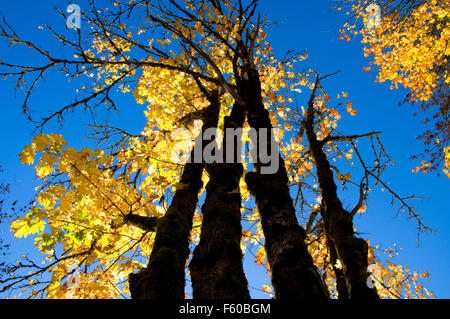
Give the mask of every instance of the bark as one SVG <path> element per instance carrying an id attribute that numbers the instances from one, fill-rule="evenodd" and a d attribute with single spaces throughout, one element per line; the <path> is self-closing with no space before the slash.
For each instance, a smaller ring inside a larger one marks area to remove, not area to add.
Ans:
<path id="1" fill-rule="evenodd" d="M 277 148 L 277 155 L 279 159 L 279 168 L 275 174 L 261 174 L 260 170 L 263 165 L 259 160 L 254 164 L 256 171 L 247 174 L 245 180 L 251 193 L 254 197 L 260 216 L 265 239 L 265 248 L 270 269 L 276 299 L 326 299 L 330 297 L 323 283 L 319 273 L 305 244 L 305 230 L 300 226 L 296 217 L 293 202 L 289 192 L 288 179 L 284 162 Z M 237 82 L 238 86 L 238 92 L 245 104 L 249 125 L 257 130 L 261 128 L 272 129 L 268 112 L 264 107 L 261 94 L 261 86 L 258 73 L 255 69 L 248 68 Z M 269 135 L 268 146 L 275 142 Z"/>
<path id="2" fill-rule="evenodd" d="M 184 185 L 184 188 L 177 189 L 167 212 L 159 221 L 153 249 L 147 267 L 136 274 L 129 274 L 129 285 L 132 299 L 184 299 L 185 275 L 185 267 L 190 252 L 189 245 L 195 209 L 198 202 L 198 195 L 203 185 L 202 178 L 204 163 L 195 163 L 186 163 L 179 183 Z M 220 104 L 218 94 L 213 94 L 210 99 L 211 104 L 204 114 L 202 132 L 208 128 L 217 126 Z M 190 156 L 194 159 L 194 150 Z M 211 141 L 203 141 L 203 145 Z"/>
<path id="3" fill-rule="evenodd" d="M 239 182 L 243 173 L 243 166 L 239 163 L 227 163 L 206 164 L 210 179 L 206 187 L 207 194 L 202 208 L 203 218 L 200 240 L 194 251 L 190 267 L 194 299 L 250 299 L 248 284 L 244 273 L 242 261 L 243 256 L 240 245 L 242 233 L 241 220 L 241 197 L 239 189 Z M 225 119 L 225 128 L 241 128 L 244 121 L 244 115 L 243 110 L 235 104 L 230 116 Z M 227 133 L 225 132 L 222 148 L 224 156 L 227 152 L 241 155 L 235 139 L 234 149 L 225 149 L 225 142 Z"/>
<path id="4" fill-rule="evenodd" d="M 137 215 L 130 213 L 125 216 L 124 221 L 125 223 L 138 227 L 143 230 L 147 232 L 152 232 L 156 230 L 158 222 L 158 218 L 154 217 L 150 217 Z"/>
<path id="5" fill-rule="evenodd" d="M 348 297 L 351 299 L 377 299 L 378 295 L 375 288 L 369 288 L 366 283 L 368 276 L 367 270 L 368 264 L 368 245 L 365 240 L 358 238 L 354 235 L 352 215 L 343 208 L 337 194 L 337 188 L 329 162 L 323 150 L 324 143 L 318 141 L 314 129 L 314 109 L 313 104 L 314 96 L 314 92 L 309 102 L 309 106 L 306 118 L 304 122 L 305 133 L 309 142 L 311 153 L 316 166 L 317 176 L 322 197 L 322 204 L 323 208 L 321 211 L 324 222 L 326 235 L 331 244 L 335 249 L 338 258 L 342 264 L 345 281 L 348 291 Z"/>
<path id="6" fill-rule="evenodd" d="M 348 290 L 345 280 L 344 272 L 343 271 L 342 267 L 338 267 L 337 265 L 338 259 L 339 259 L 335 248 L 331 239 L 327 238 L 327 244 L 330 254 L 330 258 L 335 275 L 336 279 L 336 288 L 338 295 L 338 299 L 349 299 Z"/>

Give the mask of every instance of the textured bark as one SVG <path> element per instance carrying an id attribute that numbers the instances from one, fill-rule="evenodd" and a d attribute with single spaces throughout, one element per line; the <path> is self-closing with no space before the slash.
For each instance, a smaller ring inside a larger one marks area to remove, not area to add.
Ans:
<path id="1" fill-rule="evenodd" d="M 295 214 L 295 209 L 289 192 L 288 179 L 284 162 L 277 148 L 277 153 L 280 161 L 278 171 L 271 175 L 260 174 L 261 163 L 259 159 L 255 164 L 256 172 L 247 173 L 245 180 L 251 193 L 254 197 L 260 216 L 265 239 L 265 247 L 270 268 L 275 295 L 276 299 L 329 299 L 328 291 L 325 287 L 309 253 L 305 244 L 305 231 L 299 224 Z M 261 128 L 272 129 L 268 112 L 264 107 L 261 94 L 261 86 L 258 73 L 255 69 L 248 68 L 237 82 L 238 86 L 238 92 L 245 104 L 249 125 L 257 130 Z M 274 142 L 268 133 L 268 145 Z"/>
<path id="2" fill-rule="evenodd" d="M 210 179 L 206 187 L 206 198 L 202 207 L 203 219 L 200 240 L 194 251 L 190 267 L 194 299 L 250 299 L 248 284 L 244 273 L 242 261 L 243 256 L 240 245 L 242 233 L 241 222 L 241 196 L 239 190 L 239 182 L 243 173 L 243 166 L 239 163 L 227 163 L 206 164 Z M 230 116 L 225 119 L 225 128 L 241 128 L 244 121 L 244 112 L 239 106 L 235 104 Z M 236 141 L 234 150 L 225 150 L 226 131 L 223 144 L 224 154 L 230 151 L 240 155 Z"/>
<path id="3" fill-rule="evenodd" d="M 337 188 L 329 162 L 323 150 L 323 143 L 317 140 L 317 137 L 314 131 L 314 121 L 313 94 L 310 101 L 306 119 L 304 123 L 305 132 L 310 146 L 310 150 L 316 166 L 317 176 L 322 197 L 322 217 L 324 221 L 325 229 L 327 238 L 334 247 L 338 258 L 342 264 L 345 281 L 348 291 L 348 297 L 351 299 L 377 299 L 378 295 L 375 288 L 369 288 L 366 283 L 368 275 L 367 271 L 368 263 L 368 245 L 365 240 L 356 237 L 354 234 L 352 217 L 349 212 L 344 209 L 337 195 Z"/>
<path id="4" fill-rule="evenodd" d="M 189 245 L 195 209 L 198 202 L 198 195 L 203 185 L 202 178 L 204 163 L 186 163 L 179 183 L 185 185 L 182 189 L 177 189 L 167 212 L 159 221 L 153 249 L 147 267 L 136 274 L 129 274 L 129 285 L 132 299 L 184 299 L 185 275 L 186 262 L 189 256 Z M 204 114 L 202 132 L 208 128 L 217 126 L 220 105 L 218 94 L 213 94 L 210 99 L 211 104 Z M 203 141 L 203 145 L 211 141 Z M 193 151 L 190 158 L 194 157 Z"/>
<path id="5" fill-rule="evenodd" d="M 131 225 L 138 227 L 143 230 L 149 232 L 155 231 L 157 227 L 158 222 L 158 218 L 154 217 L 149 217 L 137 215 L 131 213 L 127 215 L 126 215 L 124 219 L 124 222 Z"/>
<path id="6" fill-rule="evenodd" d="M 339 267 L 336 265 L 339 258 L 338 257 L 336 250 L 332 241 L 329 237 L 327 240 L 327 244 L 330 254 L 330 258 L 335 275 L 336 279 L 336 288 L 338 295 L 338 299 L 349 299 L 348 290 L 345 280 L 344 272 L 343 271 L 342 267 Z"/>

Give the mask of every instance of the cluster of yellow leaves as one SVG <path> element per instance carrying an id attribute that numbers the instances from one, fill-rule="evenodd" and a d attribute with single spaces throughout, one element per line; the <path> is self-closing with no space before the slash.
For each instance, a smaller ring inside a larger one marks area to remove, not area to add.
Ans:
<path id="1" fill-rule="evenodd" d="M 26 237 L 29 235 L 39 233 L 43 231 L 45 227 L 46 223 L 45 221 L 39 218 L 40 213 L 41 211 L 35 208 L 33 211 L 35 213 L 29 213 L 24 217 L 20 217 L 15 220 L 11 224 L 11 229 L 16 237 Z"/>
<path id="2" fill-rule="evenodd" d="M 61 284 L 61 282 L 64 277 L 70 270 L 58 266 L 54 271 L 54 277 L 48 289 L 47 295 L 49 299 L 108 299 L 121 297 L 120 296 L 121 291 L 116 288 L 116 278 L 110 273 L 95 272 L 87 273 L 80 272 L 76 274 L 77 285 L 69 281 L 76 279 L 72 277 L 68 277 L 68 282 Z M 59 276 L 55 274 L 60 274 Z"/>
<path id="3" fill-rule="evenodd" d="M 46 291 L 49 298 L 59 298 L 70 295 L 74 290 L 68 289 L 62 282 L 69 277 L 69 263 L 81 264 L 94 268 L 88 273 L 82 275 L 81 286 L 75 295 L 90 298 L 113 298 L 119 293 L 127 293 L 128 286 L 117 284 L 140 265 L 139 257 L 147 258 L 153 244 L 153 237 L 130 225 L 121 225 L 123 217 L 130 212 L 136 215 L 161 217 L 165 212 L 160 206 L 153 203 L 164 193 L 165 189 L 176 182 L 178 174 L 169 175 L 167 167 L 152 158 L 163 154 L 164 146 L 159 150 L 156 138 L 145 143 L 130 139 L 128 148 L 118 153 L 116 157 L 106 154 L 100 150 L 92 150 L 85 148 L 80 151 L 68 147 L 62 136 L 54 134 L 46 135 L 40 134 L 33 139 L 32 144 L 25 147 L 21 155 L 22 162 L 29 165 L 39 159 L 35 166 L 36 174 L 44 183 L 38 190 L 35 205 L 26 216 L 17 218 L 10 226 L 16 237 L 25 237 L 30 234 L 35 234 L 35 244 L 40 252 L 47 255 L 46 262 L 54 260 L 54 252 L 58 247 L 74 257 L 61 260 L 58 264 L 49 270 L 52 274 L 52 281 Z M 136 170 L 140 170 L 146 183 L 134 187 L 131 183 Z M 115 168 L 122 168 L 124 173 L 119 175 L 114 173 Z M 131 260 L 129 254 L 135 255 Z"/>
<path id="4" fill-rule="evenodd" d="M 282 143 L 280 149 L 285 158 L 286 164 L 289 171 L 289 175 L 290 181 L 298 184 L 309 176 L 315 176 L 312 170 L 313 166 L 313 161 L 308 152 L 308 148 L 304 145 L 303 137 L 299 135 Z M 317 96 L 314 102 L 314 107 L 317 119 L 315 123 L 315 131 L 319 140 L 322 140 L 333 133 L 337 128 L 338 122 L 341 118 L 341 114 L 338 109 L 330 106 L 332 103 L 330 95 L 324 93 Z M 352 160 L 353 156 L 353 148 L 346 151 L 340 146 L 334 143 L 329 143 L 325 149 L 327 156 L 335 162 L 339 159 L 345 158 L 347 160 Z M 295 110 L 289 112 L 288 117 L 290 121 L 300 123 L 302 119 L 306 114 L 306 109 L 302 105 L 301 113 Z M 351 116 L 355 116 L 357 112 L 350 100 L 335 103 L 339 106 L 346 106 L 346 110 Z M 343 182 L 349 181 L 352 177 L 350 173 L 341 174 L 336 167 L 332 166 L 336 170 L 336 174 L 337 179 Z M 336 100 L 347 99 L 348 95 L 345 91 L 336 95 Z M 311 89 L 312 84 L 308 82 L 307 86 Z"/>
<path id="5" fill-rule="evenodd" d="M 420 279 L 428 278 L 429 274 L 425 271 L 421 274 L 408 268 L 398 264 L 394 264 L 391 260 L 386 259 L 382 261 L 378 259 L 378 254 L 375 254 L 375 250 L 378 250 L 390 257 L 394 257 L 399 254 L 392 248 L 385 250 L 380 250 L 378 245 L 374 247 L 369 246 L 369 268 L 372 274 L 372 279 L 377 290 L 381 298 L 398 299 L 422 299 L 435 298 L 433 294 L 424 287 L 420 281 Z"/>
<path id="6" fill-rule="evenodd" d="M 353 104 L 349 101 L 347 103 L 347 112 L 351 114 L 351 116 L 355 116 L 357 112 L 356 110 L 352 108 Z"/>
<path id="7" fill-rule="evenodd" d="M 317 112 L 321 115 L 319 120 L 317 121 L 316 128 L 316 134 L 318 139 L 321 140 L 327 136 L 331 134 L 332 130 L 337 129 L 337 121 L 342 117 L 337 110 L 328 106 L 328 102 L 332 99 L 328 94 L 322 94 L 317 96 L 314 102 L 314 107 Z"/>
<path id="8" fill-rule="evenodd" d="M 450 146 L 446 146 L 448 147 L 445 147 L 444 152 L 445 159 L 443 172 L 450 178 Z"/>
<path id="9" fill-rule="evenodd" d="M 430 277 L 426 271 L 421 274 L 411 270 L 407 267 L 394 263 L 386 258 L 398 256 L 396 249 L 392 248 L 383 250 L 377 245 L 373 246 L 369 244 L 369 250 L 368 259 L 369 265 L 368 274 L 371 273 L 372 279 L 380 297 L 384 299 L 423 299 L 434 298 L 433 294 L 425 288 L 421 282 L 424 279 Z M 314 234 L 308 238 L 308 249 L 313 257 L 315 265 L 319 268 L 333 298 L 337 298 L 338 294 L 336 288 L 336 278 L 331 263 L 325 237 L 326 236 L 322 236 L 318 239 Z M 338 269 L 340 263 L 338 259 L 337 263 Z"/>
<path id="10" fill-rule="evenodd" d="M 377 82 L 391 81 L 391 89 L 397 88 L 401 85 L 410 91 L 408 98 L 413 102 L 425 102 L 442 99 L 445 104 L 447 97 L 437 96 L 440 87 L 448 87 L 450 83 L 450 76 L 448 68 L 448 58 L 450 54 L 450 29 L 448 21 L 450 17 L 450 12 L 448 8 L 450 4 L 448 0 L 430 0 L 413 6 L 413 9 L 405 13 L 398 11 L 393 11 L 388 14 L 383 11 L 380 26 L 373 28 L 366 25 L 369 13 L 365 10 L 372 0 L 359 0 L 355 2 L 350 11 L 355 18 L 362 18 L 365 27 L 358 32 L 354 31 L 356 26 L 346 23 L 341 32 L 350 41 L 348 34 L 354 35 L 361 34 L 364 46 L 364 53 L 366 57 L 372 56 L 371 66 L 364 68 L 364 71 L 369 71 L 373 65 L 377 70 Z M 412 172 L 426 172 L 435 168 L 432 161 L 424 161 Z M 443 172 L 449 177 L 448 169 L 450 161 L 444 154 L 438 158 L 443 160 Z M 439 143 L 435 143 L 437 147 Z"/>
<path id="11" fill-rule="evenodd" d="M 377 66 L 379 71 L 377 81 L 382 82 L 389 80 L 396 89 L 400 83 L 412 92 L 411 99 L 423 101 L 429 100 L 440 79 L 438 74 L 432 70 L 442 66 L 446 62 L 446 58 L 450 53 L 448 42 L 450 38 L 450 29 L 447 22 L 449 14 L 448 8 L 442 6 L 442 1 L 432 0 L 424 3 L 413 11 L 407 21 L 400 24 L 398 15 L 384 16 L 380 27 L 373 30 L 365 29 L 361 31 L 363 38 L 362 42 L 368 45 L 363 49 L 366 57 L 373 53 L 373 60 L 372 64 Z M 446 73 L 444 81 L 450 84 L 450 75 Z M 440 30 L 437 35 L 435 29 Z"/>
<path id="12" fill-rule="evenodd" d="M 443 151 L 444 154 L 443 159 L 443 166 L 442 170 L 445 175 L 449 178 L 450 178 L 450 146 L 446 146 Z M 430 161 L 426 161 L 422 160 L 420 165 L 411 170 L 413 171 L 411 172 L 416 173 L 420 172 L 427 173 L 432 168 L 432 164 Z"/>
<path id="13" fill-rule="evenodd" d="M 131 272 L 140 267 L 151 252 L 153 237 L 132 226 L 120 225 L 124 215 L 129 212 L 144 216 L 162 216 L 165 210 L 155 203 L 169 187 L 179 188 L 184 186 L 177 183 L 182 167 L 171 162 L 172 153 L 178 141 L 171 138 L 170 133 L 179 126 L 178 120 L 189 113 L 201 110 L 208 106 L 208 102 L 198 89 L 194 80 L 184 73 L 156 67 L 143 67 L 132 91 L 136 101 L 147 106 L 144 112 L 147 122 L 140 136 L 128 138 L 124 147 L 112 157 L 101 150 L 82 149 L 81 151 L 68 147 L 62 136 L 54 134 L 36 136 L 20 155 L 22 163 L 30 165 L 40 156 L 35 168 L 36 174 L 43 182 L 36 198 L 36 205 L 29 214 L 14 221 L 10 227 L 18 238 L 36 233 L 35 244 L 42 253 L 47 254 L 47 263 L 53 259 L 54 250 L 57 246 L 77 257 L 61 261 L 51 269 L 52 279 L 47 291 L 48 298 L 76 297 L 81 298 L 114 298 L 122 294 L 128 294 L 127 282 L 118 284 Z M 261 76 L 262 95 L 274 127 L 283 124 L 282 132 L 291 130 L 288 120 L 293 118 L 294 109 L 286 106 L 294 101 L 292 94 L 301 93 L 303 87 L 312 87 L 307 74 L 295 72 L 293 63 L 302 61 L 307 55 L 300 56 L 296 61 L 280 63 L 273 56 L 272 48 L 265 39 L 266 35 L 261 29 L 256 44 L 262 44 L 255 53 L 255 61 Z M 171 37 L 176 40 L 180 35 L 195 39 L 230 83 L 234 83 L 231 61 L 227 58 L 229 48 L 213 39 L 200 23 L 191 28 L 180 23 L 173 26 L 179 31 Z M 281 148 L 286 158 L 291 180 L 297 183 L 301 181 L 311 172 L 313 165 L 310 159 L 305 157 L 305 148 L 300 136 Z M 119 27 L 127 36 L 107 40 L 96 38 L 93 43 L 94 52 L 86 51 L 87 56 L 99 55 L 102 60 L 123 61 L 125 53 L 132 51 L 133 47 L 126 39 L 133 36 L 123 24 Z M 255 263 L 269 270 L 265 251 L 262 245 L 264 238 L 257 211 L 243 209 L 243 217 L 250 226 L 244 230 L 242 245 L 244 251 L 248 242 L 256 246 Z M 228 1 L 224 1 L 228 16 L 220 15 L 214 7 L 206 5 L 196 11 L 209 20 L 219 34 L 225 33 L 232 39 L 231 43 L 239 39 L 233 19 L 237 18 Z M 341 116 L 338 110 L 327 106 L 331 98 L 323 93 L 315 101 L 315 109 L 323 115 L 317 125 L 318 136 L 323 139 L 334 131 Z M 185 52 L 167 39 L 146 39 L 150 45 L 170 50 L 170 57 L 162 61 L 167 65 L 187 65 L 200 56 L 195 50 Z M 104 81 L 93 88 L 97 91 L 117 80 L 121 71 L 129 66 L 114 63 L 106 66 L 97 73 L 97 81 Z M 88 266 L 93 269 L 80 275 L 80 288 L 69 288 L 63 281 L 68 279 L 73 263 Z M 309 245 L 316 264 L 323 264 L 326 260 L 324 253 L 326 246 L 322 241 Z M 222 97 L 219 128 L 233 103 L 231 96 L 227 93 Z M 197 210 L 194 219 L 193 244 L 199 239 L 202 218 Z M 192 66 L 192 70 L 215 77 L 217 72 L 210 66 Z M 245 182 L 241 179 L 240 190 L 244 200 L 250 200 Z M 357 114 L 349 100 L 345 109 L 353 116 Z M 351 174 L 338 175 L 338 179 L 349 180 Z M 66 179 L 56 183 L 47 183 L 55 177 Z M 146 62 L 163 62 L 149 56 Z M 205 173 L 203 179 L 205 186 L 209 177 Z M 262 290 L 269 292 L 271 287 L 265 285 Z M 336 98 L 346 98 L 347 94 L 343 93 Z M 195 132 L 185 139 L 193 140 Z M 344 156 L 351 160 L 351 151 Z M 132 90 L 123 87 L 124 94 Z"/>
<path id="14" fill-rule="evenodd" d="M 165 211 L 158 205 L 154 204 L 170 186 L 181 187 L 177 182 L 182 166 L 171 163 L 171 156 L 177 141 L 172 139 L 170 133 L 179 125 L 178 120 L 191 112 L 201 110 L 208 106 L 207 100 L 199 91 L 193 79 L 185 74 L 161 68 L 143 67 L 133 93 L 137 103 L 146 104 L 147 110 L 143 112 L 148 122 L 139 137 L 128 137 L 125 144 L 114 156 L 106 154 L 101 150 L 82 149 L 81 151 L 68 147 L 62 136 L 54 134 L 36 136 L 20 155 L 23 164 L 35 164 L 36 176 L 43 181 L 36 197 L 36 204 L 31 213 L 14 221 L 10 227 L 17 237 L 24 237 L 30 234 L 36 235 L 35 244 L 40 252 L 47 255 L 45 262 L 50 262 L 55 259 L 54 252 L 58 248 L 71 253 L 72 258 L 63 259 L 50 269 L 52 280 L 46 291 L 49 298 L 75 297 L 84 298 L 113 298 L 121 294 L 128 294 L 128 283 L 118 284 L 131 272 L 143 265 L 137 261 L 143 261 L 149 256 L 153 242 L 153 236 L 143 234 L 139 228 L 122 224 L 123 216 L 131 211 L 136 215 L 161 217 Z M 124 60 L 123 54 L 133 49 L 124 38 L 115 38 L 110 42 L 97 37 L 93 44 L 94 51 L 88 50 L 83 54 L 92 58 L 100 54 L 100 59 L 117 62 Z M 97 73 L 97 83 L 93 90 L 98 91 L 119 78 L 121 70 L 129 68 L 124 64 L 105 64 Z M 266 76 L 262 83 L 269 93 L 284 85 L 281 79 L 286 73 L 277 71 L 283 66 L 275 61 L 263 65 Z M 203 42 L 213 60 L 224 74 L 231 74 L 231 64 L 225 57 L 225 48 L 205 37 Z M 69 265 L 74 263 L 89 267 L 89 271 L 79 276 L 81 288 L 70 288 L 63 282 L 68 280 L 71 271 Z M 189 64 L 188 60 L 192 58 L 184 53 L 176 54 L 172 51 L 173 58 L 164 63 Z M 221 123 L 232 105 L 231 96 L 226 95 L 222 98 Z M 197 211 L 194 220 L 193 242 L 197 241 L 200 233 L 201 216 Z M 250 198 L 245 182 L 241 180 L 240 187 L 243 198 Z M 266 50 L 255 58 L 260 63 L 270 54 L 272 50 Z M 155 40 L 159 46 L 171 46 L 171 40 Z M 256 229 L 256 236 L 261 239 L 262 233 L 260 225 Z M 181 33 L 190 32 L 180 24 Z M 265 34 L 262 31 L 257 43 L 261 42 Z M 214 13 L 209 12 L 211 19 L 216 19 Z M 121 90 L 125 93 L 129 91 L 128 87 Z M 127 26 L 120 26 L 124 33 Z M 216 70 L 207 70 L 213 75 Z M 205 186 L 208 177 L 204 175 Z M 193 139 L 195 132 L 188 139 Z M 118 48 L 122 54 L 117 54 Z"/>
<path id="15" fill-rule="evenodd" d="M 388 15 L 383 15 L 380 26 L 376 28 L 365 27 L 360 30 L 362 37 L 362 43 L 367 44 L 363 51 L 366 57 L 373 53 L 373 60 L 371 64 L 378 67 L 378 81 L 383 82 L 388 80 L 392 82 L 393 88 L 401 84 L 412 92 L 411 100 L 427 101 L 440 80 L 438 72 L 433 71 L 446 63 L 446 58 L 450 53 L 448 42 L 450 38 L 450 29 L 447 22 L 449 16 L 448 1 L 430 0 L 413 9 L 407 18 L 395 13 Z M 365 26 L 369 13 L 364 9 L 373 1 L 367 0 L 359 0 L 351 7 L 352 14 L 357 18 L 362 18 Z M 341 31 L 342 35 L 348 32 L 354 35 L 359 33 L 354 30 L 355 26 L 347 23 Z M 449 74 L 445 74 L 443 79 L 447 85 L 450 81 Z"/>

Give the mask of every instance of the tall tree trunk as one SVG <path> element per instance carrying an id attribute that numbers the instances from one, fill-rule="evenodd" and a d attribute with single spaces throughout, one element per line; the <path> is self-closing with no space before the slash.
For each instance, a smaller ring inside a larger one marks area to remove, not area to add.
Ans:
<path id="1" fill-rule="evenodd" d="M 250 299 L 248 284 L 244 273 L 242 261 L 243 256 L 240 245 L 242 233 L 241 220 L 241 197 L 239 187 L 239 182 L 243 173 L 243 166 L 239 162 L 229 163 L 222 163 L 206 164 L 210 179 L 206 187 L 207 194 L 202 208 L 203 218 L 200 240 L 194 251 L 190 267 L 194 299 Z M 233 149 L 226 149 L 227 128 L 242 128 L 245 116 L 243 110 L 236 104 L 232 110 L 231 115 L 225 119 L 225 133 L 222 145 L 224 159 L 228 151 L 240 156 L 241 151 L 236 140 Z M 241 136 L 237 136 L 237 140 L 241 141 Z"/>
<path id="2" fill-rule="evenodd" d="M 275 149 L 279 160 L 279 167 L 275 174 L 262 174 L 260 169 L 264 166 L 259 159 L 255 164 L 256 172 L 247 173 L 245 180 L 251 193 L 254 197 L 260 216 L 265 239 L 265 248 L 270 268 L 275 295 L 276 299 L 298 299 L 302 298 L 325 299 L 329 298 L 329 294 L 322 281 L 319 273 L 305 244 L 305 231 L 298 223 L 292 199 L 289 192 L 288 179 L 284 162 L 278 149 Z M 248 67 L 237 81 L 239 95 L 245 104 L 249 125 L 256 130 L 264 128 L 269 130 L 267 145 L 269 149 L 274 141 L 270 133 L 272 129 L 268 112 L 265 108 L 262 101 L 261 86 L 257 70 Z"/>
<path id="3" fill-rule="evenodd" d="M 338 299 L 349 299 L 348 291 L 342 266 L 338 266 L 337 264 L 339 259 L 336 250 L 332 241 L 330 238 L 327 238 L 327 244 L 330 254 L 330 262 L 331 260 L 333 270 L 335 274 L 336 280 L 336 288 L 338 295 Z"/>
<path id="4" fill-rule="evenodd" d="M 331 241 L 329 245 L 333 245 L 342 266 L 349 297 L 351 299 L 377 299 L 378 295 L 375 288 L 372 289 L 367 286 L 368 249 L 368 245 L 365 240 L 355 237 L 353 227 L 353 222 L 351 214 L 343 208 L 337 194 L 337 188 L 329 162 L 323 150 L 323 143 L 318 141 L 314 129 L 314 106 L 313 108 L 315 89 L 308 104 L 307 116 L 304 122 L 304 127 L 307 138 L 309 142 L 311 154 L 315 163 L 319 185 L 322 196 L 322 204 L 323 208 L 321 211 L 324 222 L 327 239 Z"/>
<path id="5" fill-rule="evenodd" d="M 132 299 L 184 299 L 185 275 L 185 267 L 190 252 L 189 245 L 195 209 L 198 202 L 198 195 L 203 185 L 202 178 L 204 163 L 194 163 L 194 151 L 191 151 L 191 161 L 186 164 L 179 182 L 183 187 L 176 190 L 170 206 L 165 215 L 159 220 L 153 249 L 147 267 L 136 274 L 129 274 L 129 285 Z M 204 138 L 202 132 L 209 128 L 217 127 L 220 104 L 218 93 L 213 93 L 210 98 L 210 105 L 203 114 L 203 124 L 200 139 Z M 207 143 L 212 141 L 203 141 L 203 146 Z"/>

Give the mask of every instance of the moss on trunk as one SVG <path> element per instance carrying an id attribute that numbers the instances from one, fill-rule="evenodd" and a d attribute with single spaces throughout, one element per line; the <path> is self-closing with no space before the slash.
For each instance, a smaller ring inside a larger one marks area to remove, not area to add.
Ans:
<path id="1" fill-rule="evenodd" d="M 284 162 L 277 148 L 277 155 L 279 159 L 279 168 L 275 174 L 265 175 L 259 172 L 263 165 L 259 158 L 255 164 L 256 172 L 248 173 L 245 179 L 249 190 L 254 197 L 260 216 L 265 239 L 265 246 L 267 257 L 271 270 L 272 281 L 276 299 L 329 299 L 328 291 L 324 285 L 305 244 L 305 231 L 299 224 L 295 214 L 295 209 L 289 192 L 288 179 Z M 245 104 L 249 125 L 257 131 L 262 128 L 272 129 L 268 111 L 264 107 L 261 95 L 261 87 L 258 72 L 250 67 L 243 71 L 242 77 L 237 80 L 238 92 Z M 267 133 L 268 150 L 274 141 Z"/>
<path id="2" fill-rule="evenodd" d="M 329 162 L 322 148 L 323 144 L 317 140 L 317 137 L 314 131 L 314 118 L 313 97 L 310 101 L 306 119 L 304 123 L 305 132 L 309 143 L 312 156 L 316 166 L 317 176 L 322 197 L 322 208 L 321 212 L 324 222 L 326 235 L 330 245 L 334 246 L 336 254 L 342 265 L 342 266 L 349 299 L 379 299 L 376 288 L 369 288 L 366 282 L 368 277 L 367 269 L 368 265 L 368 246 L 365 240 L 359 238 L 354 235 L 353 224 L 352 218 L 349 212 L 344 209 L 337 195 L 337 188 Z"/>
<path id="3" fill-rule="evenodd" d="M 187 186 L 176 191 L 169 208 L 167 212 L 159 221 L 153 249 L 147 267 L 136 274 L 129 274 L 129 285 L 132 299 L 184 299 L 185 273 L 186 262 L 189 256 L 189 245 L 194 213 L 198 200 L 198 195 L 203 185 L 202 178 L 204 163 L 186 163 L 179 182 Z M 217 126 L 220 103 L 218 94 L 213 94 L 210 98 L 211 104 L 204 113 L 202 132 L 209 128 Z M 211 141 L 202 141 L 204 145 Z M 190 158 L 194 157 L 193 151 Z"/>

